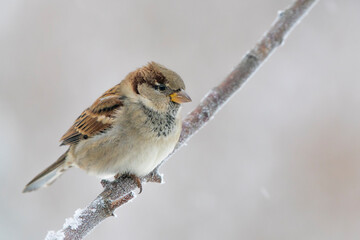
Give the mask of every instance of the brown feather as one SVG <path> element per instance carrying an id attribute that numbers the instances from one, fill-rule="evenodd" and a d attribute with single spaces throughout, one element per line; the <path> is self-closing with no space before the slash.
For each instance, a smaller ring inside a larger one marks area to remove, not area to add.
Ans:
<path id="1" fill-rule="evenodd" d="M 62 141 L 61 145 L 69 145 L 78 143 L 82 139 L 86 139 L 100 133 L 105 131 L 110 128 L 114 120 L 114 116 L 115 112 L 123 106 L 122 98 L 118 93 L 118 89 L 119 85 L 117 85 L 106 92 L 99 98 L 88 108 L 79 116 L 71 127 L 63 136 L 60 141 Z"/>

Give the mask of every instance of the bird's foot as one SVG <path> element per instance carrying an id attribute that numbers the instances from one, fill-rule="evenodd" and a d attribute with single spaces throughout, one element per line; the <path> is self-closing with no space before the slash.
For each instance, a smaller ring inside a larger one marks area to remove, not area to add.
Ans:
<path id="1" fill-rule="evenodd" d="M 135 183 L 139 189 L 139 194 L 141 193 L 143 188 L 142 187 L 142 182 L 141 178 L 140 178 L 134 174 L 124 174 L 122 175 L 118 173 L 114 177 L 115 179 L 119 179 L 123 177 L 129 177 L 134 180 Z"/>

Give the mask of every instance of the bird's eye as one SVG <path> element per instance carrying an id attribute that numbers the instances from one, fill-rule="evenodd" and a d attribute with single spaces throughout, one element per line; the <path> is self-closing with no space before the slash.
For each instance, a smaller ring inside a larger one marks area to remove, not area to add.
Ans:
<path id="1" fill-rule="evenodd" d="M 166 86 L 162 84 L 160 86 L 159 84 L 159 89 L 160 91 L 164 91 L 166 88 Z"/>
<path id="2" fill-rule="evenodd" d="M 163 84 L 159 84 L 161 85 L 155 85 L 154 88 L 156 90 L 158 90 L 162 91 L 166 90 L 166 86 Z"/>

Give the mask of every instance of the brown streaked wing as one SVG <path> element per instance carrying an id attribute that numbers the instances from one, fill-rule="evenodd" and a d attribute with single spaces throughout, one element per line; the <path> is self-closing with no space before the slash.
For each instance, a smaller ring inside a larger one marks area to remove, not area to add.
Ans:
<path id="1" fill-rule="evenodd" d="M 123 106 L 121 98 L 116 92 L 115 87 L 105 93 L 98 99 L 94 103 L 91 107 L 86 109 L 76 120 L 69 130 L 64 134 L 60 141 L 62 141 L 61 145 L 69 145 L 78 143 L 82 139 L 86 139 L 106 130 L 111 127 L 114 121 L 114 113 Z"/>

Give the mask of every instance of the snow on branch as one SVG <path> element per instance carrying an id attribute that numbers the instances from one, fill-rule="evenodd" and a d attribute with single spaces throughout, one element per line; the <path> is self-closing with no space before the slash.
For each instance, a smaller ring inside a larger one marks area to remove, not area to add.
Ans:
<path id="1" fill-rule="evenodd" d="M 173 153 L 168 156 L 156 169 L 142 180 L 149 182 L 162 182 L 162 177 L 158 173 L 159 166 L 181 147 L 200 129 L 211 119 L 214 115 L 249 78 L 255 72 L 277 47 L 281 45 L 294 26 L 309 12 L 311 8 L 318 1 L 314 0 L 297 0 L 287 9 L 279 13 L 277 18 L 269 30 L 252 49 L 243 57 L 241 61 L 231 73 L 227 76 L 225 80 L 211 90 L 209 92 L 195 109 L 187 115 L 182 124 L 183 126 L 181 135 L 178 143 Z M 137 185 L 132 178 L 123 177 L 112 182 L 102 180 L 102 184 L 105 190 L 97 196 L 86 208 L 77 210 L 73 218 L 67 218 L 65 223 L 62 229 L 56 232 L 52 231 L 48 232 L 45 240 L 74 240 L 83 239 L 94 227 L 105 219 L 110 216 L 114 216 L 114 210 L 135 197 L 133 191 L 136 189 Z"/>

